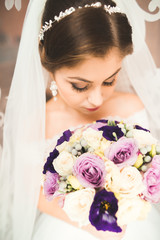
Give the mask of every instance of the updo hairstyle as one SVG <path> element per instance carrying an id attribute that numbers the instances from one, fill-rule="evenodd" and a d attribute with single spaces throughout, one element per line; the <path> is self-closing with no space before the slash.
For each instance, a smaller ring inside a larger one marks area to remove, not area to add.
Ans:
<path id="1" fill-rule="evenodd" d="M 104 57 L 113 48 L 117 48 L 117 49 L 122 57 L 132 53 L 133 49 L 132 38 L 132 29 L 125 14 L 119 13 L 114 13 L 110 14 L 104 10 L 103 5 L 117 6 L 112 0 L 98 0 L 102 5 L 100 8 L 92 7 L 77 9 L 71 14 L 65 17 L 58 22 L 54 22 L 51 28 L 44 33 L 44 39 L 40 41 L 39 46 L 40 55 L 42 64 L 49 72 L 53 73 L 57 70 L 63 67 L 73 67 L 85 59 L 88 54 L 95 57 Z M 82 6 L 98 2 L 94 0 L 47 0 L 42 18 L 42 26 L 50 20 L 54 20 L 54 16 L 58 16 L 60 12 L 70 8 L 71 7 L 78 8 L 78 6 Z"/>

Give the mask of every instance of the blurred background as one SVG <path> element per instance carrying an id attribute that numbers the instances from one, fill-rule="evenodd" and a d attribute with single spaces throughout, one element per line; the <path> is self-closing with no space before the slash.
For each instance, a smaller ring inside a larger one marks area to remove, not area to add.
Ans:
<path id="1" fill-rule="evenodd" d="M 2 140 L 3 122 L 6 104 L 13 73 L 16 60 L 21 33 L 23 23 L 26 10 L 29 0 L 21 0 L 21 8 L 18 12 L 14 5 L 11 10 L 8 11 L 5 7 L 5 0 L 0 0 L 0 154 L 1 152 Z M 146 41 L 149 48 L 157 66 L 160 67 L 160 20 L 152 22 L 146 22 Z M 153 15 L 160 11 L 158 7 L 152 12 L 149 11 L 148 8 L 150 2 L 154 2 L 160 9 L 160 0 L 135 0 L 143 10 Z"/>

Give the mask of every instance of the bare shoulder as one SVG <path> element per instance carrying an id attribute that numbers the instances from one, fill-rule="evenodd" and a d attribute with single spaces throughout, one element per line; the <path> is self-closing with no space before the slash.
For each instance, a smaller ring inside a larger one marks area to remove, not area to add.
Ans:
<path id="1" fill-rule="evenodd" d="M 132 106 L 132 111 L 136 111 L 135 112 L 140 110 L 144 108 L 144 106 L 141 100 L 136 94 L 132 93 L 117 92 L 117 96 L 121 102 L 125 103 L 125 107 L 129 107 L 130 109 Z"/>
<path id="2" fill-rule="evenodd" d="M 122 117 L 128 117 L 135 113 L 140 111 L 144 109 L 144 106 L 142 102 L 139 97 L 135 94 L 134 93 L 116 92 L 112 100 L 113 107 L 114 105 L 115 112 L 118 112 L 118 115 L 120 115 Z"/>

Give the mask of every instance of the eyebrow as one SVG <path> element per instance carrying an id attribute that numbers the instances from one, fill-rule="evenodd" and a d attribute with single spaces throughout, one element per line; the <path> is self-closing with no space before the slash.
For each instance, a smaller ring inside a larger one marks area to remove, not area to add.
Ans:
<path id="1" fill-rule="evenodd" d="M 74 79 L 85 82 L 89 83 L 93 83 L 93 81 L 87 80 L 83 78 L 79 77 L 75 77 L 77 76 L 73 77 L 69 77 L 67 78 Z M 105 81 L 109 80 L 111 78 L 117 74 L 121 69 L 120 67 L 117 71 L 116 69 L 116 73 L 115 71 L 111 76 L 104 80 Z"/>

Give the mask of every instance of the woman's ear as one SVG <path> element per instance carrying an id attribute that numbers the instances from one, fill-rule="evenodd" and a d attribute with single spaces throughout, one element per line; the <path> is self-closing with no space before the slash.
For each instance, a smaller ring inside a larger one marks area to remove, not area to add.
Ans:
<path id="1" fill-rule="evenodd" d="M 55 80 L 55 78 L 54 74 L 50 72 L 49 75 L 50 75 L 50 79 L 51 81 Z"/>

